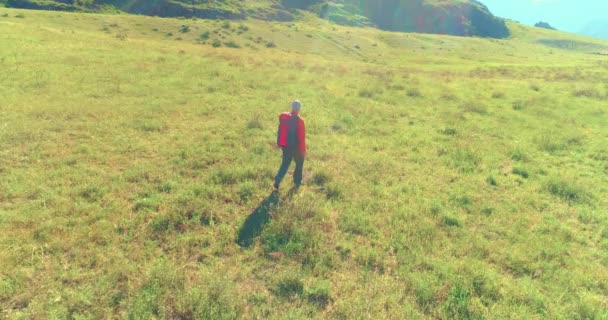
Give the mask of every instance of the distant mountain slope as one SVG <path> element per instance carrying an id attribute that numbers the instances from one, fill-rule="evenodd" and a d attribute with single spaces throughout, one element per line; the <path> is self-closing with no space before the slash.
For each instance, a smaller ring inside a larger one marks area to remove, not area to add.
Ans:
<path id="1" fill-rule="evenodd" d="M 74 0 L 8 0 L 8 6 L 19 8 L 74 11 L 87 10 L 99 10 L 107 6 L 112 6 L 120 10 L 131 13 L 168 17 L 175 17 L 179 16 L 218 19 L 243 19 L 250 17 L 267 20 L 291 21 L 297 16 L 297 9 L 309 10 L 326 19 L 342 25 L 374 26 L 384 30 L 444 34 L 460 36 L 474 36 L 500 38 L 508 37 L 510 33 L 503 20 L 494 16 L 484 4 L 474 0 L 336 0 L 332 1 L 322 0 L 271 0 L 249 1 L 229 0 L 208 2 L 199 0 L 96 0 L 75 2 Z"/>
<path id="2" fill-rule="evenodd" d="M 345 0 L 325 2 L 321 7 L 320 15 L 340 23 L 340 20 L 332 19 L 332 16 L 336 16 L 336 12 L 345 12 L 362 16 L 368 19 L 375 25 L 384 30 L 414 32 L 444 34 L 463 36 L 475 36 L 499 38 L 509 37 L 510 33 L 503 20 L 492 15 L 486 6 L 477 1 L 419 0 Z"/>
<path id="3" fill-rule="evenodd" d="M 590 23 L 579 33 L 586 35 L 598 38 L 608 39 L 608 21 L 595 21 Z"/>

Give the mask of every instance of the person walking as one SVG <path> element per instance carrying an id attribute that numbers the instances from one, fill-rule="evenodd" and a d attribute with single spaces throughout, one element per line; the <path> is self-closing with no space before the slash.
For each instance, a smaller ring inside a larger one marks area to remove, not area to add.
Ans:
<path id="1" fill-rule="evenodd" d="M 274 182 L 274 189 L 278 190 L 281 183 L 288 170 L 292 160 L 295 160 L 295 170 L 293 176 L 294 186 L 298 187 L 302 185 L 303 166 L 306 155 L 306 144 L 305 123 L 303 118 L 299 115 L 302 105 L 300 101 L 296 100 L 292 102 L 292 111 L 282 113 L 279 117 L 279 125 L 277 137 L 277 146 L 282 149 L 282 161 Z"/>

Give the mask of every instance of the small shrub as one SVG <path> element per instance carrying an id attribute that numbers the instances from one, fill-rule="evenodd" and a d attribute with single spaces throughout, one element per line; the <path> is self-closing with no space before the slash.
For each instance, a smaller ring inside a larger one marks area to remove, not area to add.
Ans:
<path id="1" fill-rule="evenodd" d="M 159 318 L 172 319 L 207 319 L 228 320 L 239 319 L 243 318 L 244 308 L 243 302 L 239 300 L 239 295 L 233 284 L 227 281 L 214 279 L 210 281 L 205 281 L 205 288 L 195 288 L 185 292 L 178 292 L 174 294 L 175 304 L 166 306 L 167 310 L 169 308 L 171 313 Z"/>
<path id="2" fill-rule="evenodd" d="M 331 130 L 335 132 L 340 132 L 344 130 L 344 128 L 343 124 L 339 123 L 335 123 L 331 126 Z"/>
<path id="3" fill-rule="evenodd" d="M 375 232 L 374 225 L 370 219 L 370 216 L 364 212 L 358 211 L 354 211 L 347 214 L 343 214 L 339 216 L 338 221 L 338 226 L 343 232 L 355 235 L 369 235 Z"/>
<path id="4" fill-rule="evenodd" d="M 142 131 L 147 132 L 160 132 L 165 130 L 166 128 L 165 124 L 161 121 L 156 119 L 139 119 L 136 123 L 136 128 Z"/>
<path id="5" fill-rule="evenodd" d="M 276 44 L 274 42 L 270 41 L 266 43 L 266 47 L 268 48 L 272 48 L 276 47 Z"/>
<path id="6" fill-rule="evenodd" d="M 314 284 L 308 289 L 306 293 L 307 299 L 310 303 L 316 305 L 320 307 L 324 307 L 331 301 L 330 292 L 330 281 L 321 281 Z"/>
<path id="7" fill-rule="evenodd" d="M 374 271 L 378 272 L 383 273 L 385 269 L 385 263 L 381 256 L 375 248 L 367 247 L 360 247 L 355 250 L 354 256 L 354 260 L 360 265 L 370 271 Z"/>
<path id="8" fill-rule="evenodd" d="M 212 172 L 211 177 L 212 182 L 219 185 L 232 185 L 242 181 L 248 180 L 252 180 L 256 178 L 256 173 L 250 170 L 241 168 L 221 168 L 216 171 Z"/>
<path id="9" fill-rule="evenodd" d="M 566 146 L 562 140 L 557 136 L 553 134 L 546 134 L 541 136 L 537 139 L 537 143 L 540 149 L 546 152 L 550 153 L 554 153 L 558 151 L 562 150 L 566 148 Z"/>
<path id="10" fill-rule="evenodd" d="M 325 191 L 327 199 L 330 200 L 334 200 L 341 199 L 343 195 L 343 189 L 341 186 L 334 184 L 325 187 Z"/>
<path id="11" fill-rule="evenodd" d="M 243 32 L 247 32 L 249 29 L 250 28 L 245 25 L 241 24 L 238 27 L 239 30 Z"/>
<path id="12" fill-rule="evenodd" d="M 24 19 L 25 17 L 25 15 L 21 13 L 20 13 L 16 15 L 15 14 L 15 18 L 17 18 Z"/>
<path id="13" fill-rule="evenodd" d="M 219 40 L 215 39 L 212 43 L 212 46 L 215 48 L 221 47 L 222 44 L 221 43 Z"/>
<path id="14" fill-rule="evenodd" d="M 171 32 L 169 32 L 165 34 L 167 35 L 165 36 L 169 37 L 173 36 L 173 33 Z"/>
<path id="15" fill-rule="evenodd" d="M 441 201 L 435 199 L 432 202 L 429 209 L 429 213 L 433 216 L 436 216 L 444 210 L 443 205 Z"/>
<path id="16" fill-rule="evenodd" d="M 185 220 L 182 216 L 175 214 L 159 214 L 152 219 L 149 224 L 150 228 L 153 233 L 153 238 L 159 238 L 174 231 L 183 229 L 183 227 Z"/>
<path id="17" fill-rule="evenodd" d="M 540 86 L 536 84 L 532 84 L 531 86 L 530 84 L 530 89 L 536 92 L 539 92 L 540 90 Z"/>
<path id="18" fill-rule="evenodd" d="M 450 92 L 445 92 L 441 94 L 441 99 L 448 101 L 456 101 L 458 99 L 456 95 Z"/>
<path id="19" fill-rule="evenodd" d="M 228 47 L 229 48 L 240 48 L 242 47 L 235 42 L 233 41 L 227 41 L 229 42 L 224 42 L 224 46 Z"/>
<path id="20" fill-rule="evenodd" d="M 593 98 L 597 99 L 602 98 L 602 96 L 598 90 L 594 88 L 586 88 L 582 89 L 578 89 L 576 90 L 571 94 L 575 97 L 582 97 Z"/>
<path id="21" fill-rule="evenodd" d="M 124 177 L 128 182 L 133 183 L 144 183 L 153 182 L 157 179 L 152 173 L 153 171 L 150 167 L 133 167 L 129 169 L 124 173 Z"/>
<path id="22" fill-rule="evenodd" d="M 156 195 L 142 194 L 137 200 L 133 209 L 133 211 L 157 211 L 160 205 L 161 199 Z"/>
<path id="23" fill-rule="evenodd" d="M 440 130 L 440 132 L 441 134 L 449 136 L 456 136 L 457 134 L 457 130 L 453 128 L 446 128 L 442 130 Z"/>
<path id="24" fill-rule="evenodd" d="M 79 192 L 79 196 L 83 198 L 85 201 L 90 202 L 97 202 L 102 199 L 105 194 L 106 194 L 106 190 L 103 189 L 96 186 L 87 186 Z"/>
<path id="25" fill-rule="evenodd" d="M 49 238 L 50 232 L 50 228 L 48 227 L 39 227 L 35 229 L 32 235 L 32 238 L 37 241 L 42 242 L 47 242 Z"/>
<path id="26" fill-rule="evenodd" d="M 451 162 L 452 166 L 459 170 L 462 173 L 473 173 L 479 165 L 481 161 L 477 154 L 471 151 L 463 149 L 458 149 L 452 154 L 449 160 Z"/>
<path id="27" fill-rule="evenodd" d="M 133 300 L 129 308 L 128 319 L 148 319 L 153 318 L 153 315 L 159 313 L 160 306 L 163 293 L 164 290 L 162 285 L 159 280 L 155 279 L 149 282 L 142 288 L 139 291 Z"/>
<path id="28" fill-rule="evenodd" d="M 461 225 L 461 224 L 458 218 L 450 214 L 445 214 L 441 219 L 441 223 L 447 226 L 454 227 L 460 227 Z"/>
<path id="29" fill-rule="evenodd" d="M 321 250 L 325 235 L 322 229 L 319 228 L 319 224 L 312 221 L 320 221 L 326 218 L 326 211 L 318 207 L 319 200 L 318 196 L 312 193 L 301 193 L 296 197 L 292 198 L 289 203 L 285 203 L 275 210 L 279 212 L 272 213 L 273 217 L 262 231 L 260 237 L 260 241 L 265 253 L 270 253 L 279 252 L 293 259 L 296 259 L 305 264 L 315 265 L 318 262 L 327 258 L 325 254 Z"/>
<path id="30" fill-rule="evenodd" d="M 175 188 L 175 184 L 171 182 L 167 182 L 158 186 L 157 190 L 160 192 L 165 193 L 171 193 L 171 191 Z"/>
<path id="31" fill-rule="evenodd" d="M 565 139 L 565 143 L 570 146 L 581 146 L 585 143 L 584 142 L 585 137 L 581 135 L 577 135 L 579 136 L 571 136 Z"/>
<path id="32" fill-rule="evenodd" d="M 587 202 L 591 198 L 589 193 L 581 186 L 569 181 L 556 178 L 553 178 L 546 183 L 545 188 L 551 194 L 571 203 L 582 203 Z"/>
<path id="33" fill-rule="evenodd" d="M 468 211 L 470 210 L 473 204 L 473 201 L 470 196 L 466 195 L 462 195 L 464 196 L 456 197 L 452 198 L 451 201 L 455 204 L 462 208 L 467 210 Z"/>
<path id="34" fill-rule="evenodd" d="M 513 111 L 514 110 L 518 111 L 524 109 L 525 105 L 525 103 L 521 101 L 517 101 L 512 104 Z"/>
<path id="35" fill-rule="evenodd" d="M 168 218 L 164 216 L 160 215 L 159 215 L 155 217 L 150 222 L 150 228 L 156 235 L 160 235 L 168 231 L 169 231 L 169 227 L 170 223 Z"/>
<path id="36" fill-rule="evenodd" d="M 518 149 L 513 150 L 510 155 L 511 159 L 515 161 L 522 161 L 524 162 L 528 160 L 528 158 L 524 151 L 522 149 L 516 148 Z"/>
<path id="37" fill-rule="evenodd" d="M 419 89 L 415 88 L 409 88 L 406 93 L 408 97 L 410 97 L 417 98 L 422 96 L 422 95 Z"/>
<path id="38" fill-rule="evenodd" d="M 327 183 L 331 181 L 331 176 L 324 172 L 318 172 L 314 174 L 311 180 L 311 182 L 315 185 L 319 186 L 323 186 L 327 184 Z"/>
<path id="39" fill-rule="evenodd" d="M 598 223 L 602 220 L 600 220 L 601 215 L 597 212 L 591 209 L 587 208 L 583 208 L 579 210 L 578 215 L 578 221 L 584 224 L 593 224 Z"/>
<path id="40" fill-rule="evenodd" d="M 520 167 L 515 167 L 512 169 L 512 173 L 516 175 L 518 175 L 522 177 L 527 179 L 529 176 L 529 174 L 526 168 Z"/>
<path id="41" fill-rule="evenodd" d="M 261 115 L 257 113 L 256 113 L 252 115 L 252 117 L 248 120 L 247 124 L 247 128 L 250 129 L 263 129 L 264 127 L 261 119 Z"/>
<path id="42" fill-rule="evenodd" d="M 118 307 L 123 300 L 125 299 L 126 295 L 124 292 L 120 291 L 113 294 L 112 293 L 111 300 L 111 305 L 114 307 Z"/>
<path id="43" fill-rule="evenodd" d="M 303 282 L 299 278 L 294 275 L 288 275 L 279 280 L 275 287 L 274 291 L 275 295 L 281 298 L 287 298 L 289 299 L 295 297 L 299 297 L 303 295 L 304 291 L 304 286 Z"/>
<path id="44" fill-rule="evenodd" d="M 455 285 L 450 291 L 447 297 L 444 307 L 448 319 L 476 319 L 480 317 L 471 311 L 470 302 L 470 293 L 464 286 L 460 285 Z"/>
<path id="45" fill-rule="evenodd" d="M 466 112 L 473 113 L 481 114 L 479 115 L 487 114 L 487 108 L 485 105 L 478 103 L 469 103 L 465 105 L 461 108 Z"/>
<path id="46" fill-rule="evenodd" d="M 199 37 L 199 39 L 204 40 L 208 40 L 210 37 L 210 33 L 207 31 L 203 32 Z"/>
<path id="47" fill-rule="evenodd" d="M 495 212 L 495 208 L 491 207 L 486 207 L 481 210 L 481 213 L 487 216 L 491 215 Z"/>
<path id="48" fill-rule="evenodd" d="M 413 288 L 416 304 L 423 310 L 429 310 L 434 307 L 434 305 L 436 302 L 436 296 L 435 289 L 428 279 L 420 278 L 415 278 L 412 280 L 414 284 Z"/>
<path id="49" fill-rule="evenodd" d="M 489 185 L 494 186 L 498 186 L 497 181 L 493 175 L 489 175 L 486 179 L 486 181 Z"/>
<path id="50" fill-rule="evenodd" d="M 505 94 L 502 92 L 493 92 L 492 94 L 492 98 L 495 99 L 501 99 L 505 97 Z"/>
<path id="51" fill-rule="evenodd" d="M 184 218 L 179 220 L 181 221 L 202 225 L 209 225 L 214 223 L 219 220 L 214 211 L 210 205 L 210 200 L 217 199 L 220 193 L 217 188 L 210 185 L 206 185 L 204 186 L 196 187 L 181 193 L 177 197 L 170 205 L 171 212 Z"/>
<path id="52" fill-rule="evenodd" d="M 359 94 L 358 92 L 359 97 L 366 98 L 372 98 L 374 94 L 375 93 L 371 90 L 366 88 L 364 89 L 359 90 Z"/>
<path id="53" fill-rule="evenodd" d="M 0 16 L 4 17 L 9 17 L 8 13 L 5 13 Z"/>
<path id="54" fill-rule="evenodd" d="M 231 27 L 231 25 L 229 21 L 224 21 L 221 26 L 221 28 L 226 29 L 230 29 Z"/>
<path id="55" fill-rule="evenodd" d="M 238 195 L 241 201 L 244 202 L 248 201 L 255 193 L 256 189 L 256 185 L 252 182 L 251 181 L 247 181 L 240 185 L 238 192 Z"/>
<path id="56" fill-rule="evenodd" d="M 190 28 L 189 25 L 182 25 L 179 30 L 179 32 L 183 33 L 187 33 L 190 32 Z"/>

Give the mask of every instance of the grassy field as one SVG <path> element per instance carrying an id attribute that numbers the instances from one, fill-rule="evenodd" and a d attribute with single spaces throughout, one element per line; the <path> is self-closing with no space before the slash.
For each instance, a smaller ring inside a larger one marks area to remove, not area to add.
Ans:
<path id="1" fill-rule="evenodd" d="M 0 318 L 15 319 L 238 319 L 422 319 L 608 319 L 608 62 L 599 53 L 608 43 L 511 23 L 513 38 L 502 40 L 395 33 L 335 26 L 308 15 L 296 23 L 240 22 L 166 19 L 123 15 L 99 15 L 25 11 L 0 8 L 0 302 Z M 309 145 L 304 188 L 291 193 L 288 175 L 279 194 L 271 194 L 272 180 L 281 158 L 274 147 L 277 117 L 295 97 L 303 101 Z"/>

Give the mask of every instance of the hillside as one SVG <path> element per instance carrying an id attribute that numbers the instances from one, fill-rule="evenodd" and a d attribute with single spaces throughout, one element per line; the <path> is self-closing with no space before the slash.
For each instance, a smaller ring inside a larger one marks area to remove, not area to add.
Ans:
<path id="1" fill-rule="evenodd" d="M 502 19 L 494 17 L 482 3 L 472 0 L 400 0 L 346 0 L 332 1 L 310 0 L 273 0 L 251 1 L 229 0 L 220 1 L 178 0 L 147 1 L 141 0 L 92 0 L 79 2 L 62 0 L 8 0 L 8 7 L 49 10 L 77 11 L 90 10 L 97 11 L 120 10 L 131 13 L 167 17 L 195 17 L 209 19 L 226 19 L 241 20 L 249 17 L 263 20 L 290 21 L 297 19 L 300 15 L 296 9 L 308 10 L 327 20 L 343 25 L 376 27 L 385 30 L 486 37 L 504 38 L 509 36 L 509 31 Z"/>
<path id="2" fill-rule="evenodd" d="M 337 3 L 333 2 L 322 5 L 319 10 L 321 16 L 338 23 L 349 25 L 357 25 L 357 19 L 348 19 L 349 15 L 362 16 L 368 19 L 376 26 L 384 30 L 444 34 L 460 36 L 474 36 L 498 38 L 507 38 L 510 33 L 503 20 L 492 15 L 486 6 L 477 1 L 466 1 L 462 0 L 454 1 L 424 1 L 420 0 L 398 1 L 391 0 L 371 1 L 353 1 L 345 0 Z"/>
<path id="3" fill-rule="evenodd" d="M 512 35 L 506 40 L 383 31 L 335 25 L 307 11 L 294 21 L 171 19 L 145 16 L 36 11 L 0 8 L 0 222 L 0 319 L 606 319 L 608 307 L 608 122 L 608 66 L 605 57 L 591 53 L 608 47 L 606 41 L 507 22 Z M 274 147 L 277 117 L 295 97 L 303 101 L 309 151 L 305 166 L 305 187 L 291 191 L 289 176 L 278 194 L 270 192 L 281 157 Z"/>

